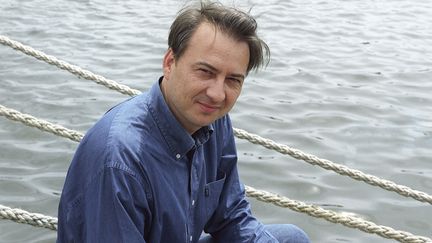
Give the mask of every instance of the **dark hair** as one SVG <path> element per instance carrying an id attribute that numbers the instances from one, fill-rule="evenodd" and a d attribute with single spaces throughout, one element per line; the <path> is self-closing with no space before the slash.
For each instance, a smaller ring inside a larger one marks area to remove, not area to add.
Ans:
<path id="1" fill-rule="evenodd" d="M 226 7 L 218 2 L 201 1 L 199 5 L 191 5 L 187 6 L 180 11 L 171 26 L 168 41 L 168 45 L 173 51 L 175 58 L 180 58 L 186 49 L 193 33 L 202 22 L 206 21 L 217 27 L 218 29 L 239 41 L 243 41 L 247 43 L 249 47 L 250 57 L 248 65 L 247 72 L 253 69 L 257 69 L 262 66 L 267 65 L 270 59 L 270 50 L 266 43 L 258 37 L 256 32 L 257 26 L 256 20 L 247 13 L 234 8 Z"/>

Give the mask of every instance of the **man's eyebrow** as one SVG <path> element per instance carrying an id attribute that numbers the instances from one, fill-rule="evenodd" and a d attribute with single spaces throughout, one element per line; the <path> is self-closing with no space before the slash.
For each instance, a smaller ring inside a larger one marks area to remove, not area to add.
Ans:
<path id="1" fill-rule="evenodd" d="M 219 72 L 219 70 L 210 64 L 201 61 L 196 63 L 197 66 L 204 66 L 215 72 Z M 241 74 L 233 73 L 228 76 L 236 78 L 241 78 L 243 80 L 245 79 L 245 75 Z"/>
<path id="2" fill-rule="evenodd" d="M 218 72 L 218 69 L 211 65 L 205 62 L 199 61 L 201 62 L 197 62 L 196 65 L 199 66 L 204 66 L 210 69 L 215 72 Z"/>

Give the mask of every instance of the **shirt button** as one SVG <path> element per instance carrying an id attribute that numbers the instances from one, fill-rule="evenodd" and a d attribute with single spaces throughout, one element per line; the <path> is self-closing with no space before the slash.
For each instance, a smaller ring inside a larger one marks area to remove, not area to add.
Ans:
<path id="1" fill-rule="evenodd" d="M 190 242 L 192 242 L 193 238 L 191 234 L 190 238 Z"/>
<path id="2" fill-rule="evenodd" d="M 176 154 L 176 158 L 179 159 L 180 159 L 181 155 L 180 154 Z"/>
<path id="3" fill-rule="evenodd" d="M 196 201 L 192 200 L 192 206 L 194 206 L 195 202 Z"/>

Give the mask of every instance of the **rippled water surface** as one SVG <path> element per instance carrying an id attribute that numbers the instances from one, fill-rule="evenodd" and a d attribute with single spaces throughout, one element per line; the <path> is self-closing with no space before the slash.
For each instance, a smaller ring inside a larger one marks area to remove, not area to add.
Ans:
<path id="1" fill-rule="evenodd" d="M 235 126 L 329 160 L 432 194 L 431 148 L 432 144 L 432 2 L 399 0 L 377 1 L 372 0 L 298 1 L 250 1 L 235 2 L 258 18 L 261 35 L 272 49 L 272 60 L 266 70 L 251 74 L 245 84 L 242 95 L 231 114 Z M 147 90 L 161 73 L 161 64 L 170 23 L 184 1 L 165 0 L 155 1 L 30 0 L 24 1 L 0 0 L 0 33 L 49 54 L 139 90 Z M 349 213 L 382 225 L 432 238 L 432 208 L 429 204 L 418 202 L 336 174 L 238 139 L 241 178 L 245 184 L 337 211 Z M 89 81 L 84 80 L 4 46 L 0 46 L 0 104 L 76 130 L 84 132 L 110 107 L 128 97 Z M 77 144 L 0 117 L 0 204 L 53 216 L 57 216 L 57 206 L 66 171 Z M 305 229 L 314 242 L 394 242 L 385 239 L 251 199 L 254 213 L 265 223 L 294 223 Z M 0 242 L 55 242 L 55 231 L 0 220 Z"/>

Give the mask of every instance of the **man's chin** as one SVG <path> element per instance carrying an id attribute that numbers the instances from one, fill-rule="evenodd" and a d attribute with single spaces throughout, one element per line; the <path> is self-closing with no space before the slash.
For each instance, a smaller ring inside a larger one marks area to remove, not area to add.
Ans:
<path id="1" fill-rule="evenodd" d="M 221 117 L 208 117 L 208 118 L 200 120 L 199 123 L 201 127 L 204 127 L 209 125 L 213 123 L 218 119 Z"/>

